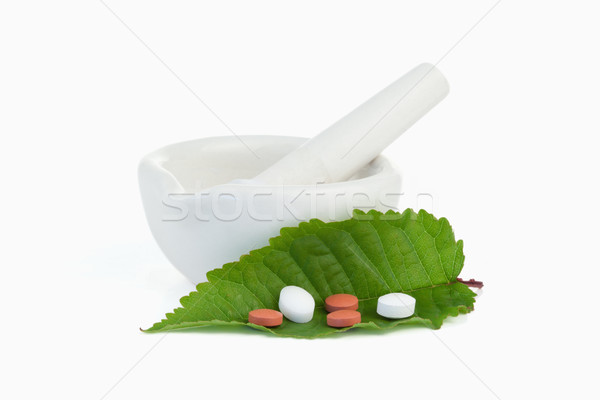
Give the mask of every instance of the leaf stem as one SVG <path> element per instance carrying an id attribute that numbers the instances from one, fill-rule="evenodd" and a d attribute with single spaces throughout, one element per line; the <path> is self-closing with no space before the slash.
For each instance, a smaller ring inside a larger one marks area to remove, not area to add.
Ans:
<path id="1" fill-rule="evenodd" d="M 466 286 L 473 287 L 481 289 L 484 285 L 482 281 L 478 281 L 474 279 L 466 280 L 459 278 L 457 278 L 457 281 L 462 283 L 466 285 Z"/>

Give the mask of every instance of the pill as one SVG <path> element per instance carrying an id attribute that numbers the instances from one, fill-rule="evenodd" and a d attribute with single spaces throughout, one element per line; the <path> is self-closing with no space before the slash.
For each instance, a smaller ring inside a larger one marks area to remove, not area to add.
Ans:
<path id="1" fill-rule="evenodd" d="M 339 310 L 329 313 L 327 316 L 327 325 L 340 328 L 343 327 L 349 327 L 353 325 L 361 322 L 361 316 L 360 312 L 353 310 Z"/>
<path id="2" fill-rule="evenodd" d="M 330 296 L 325 299 L 325 307 L 327 312 L 332 312 L 340 310 L 358 310 L 358 299 L 356 296 L 348 294 L 336 294 Z"/>
<path id="3" fill-rule="evenodd" d="M 279 300 L 279 309 L 287 319 L 297 323 L 306 323 L 312 320 L 315 306 L 315 302 L 312 296 L 304 289 L 297 286 L 286 286 L 281 290 Z"/>
<path id="4" fill-rule="evenodd" d="M 416 299 L 404 293 L 391 293 L 383 296 L 379 297 L 377 307 L 377 313 L 384 317 L 393 319 L 406 318 L 414 314 Z"/>
<path id="5" fill-rule="evenodd" d="M 281 312 L 275 310 L 269 309 L 256 309 L 249 312 L 248 321 L 251 323 L 267 327 L 272 327 L 277 326 L 282 324 L 283 320 L 283 316 Z"/>

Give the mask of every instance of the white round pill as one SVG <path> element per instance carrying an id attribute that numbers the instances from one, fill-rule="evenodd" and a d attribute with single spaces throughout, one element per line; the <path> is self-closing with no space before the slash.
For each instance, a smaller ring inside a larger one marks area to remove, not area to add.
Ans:
<path id="1" fill-rule="evenodd" d="M 297 286 L 286 286 L 281 290 L 279 300 L 279 309 L 287 319 L 297 323 L 306 323 L 312 320 L 315 307 L 315 302 L 312 296 L 304 289 Z"/>
<path id="2" fill-rule="evenodd" d="M 391 293 L 383 296 L 379 297 L 377 307 L 377 313 L 384 317 L 393 319 L 406 318 L 414 314 L 416 301 L 413 297 L 403 293 Z"/>

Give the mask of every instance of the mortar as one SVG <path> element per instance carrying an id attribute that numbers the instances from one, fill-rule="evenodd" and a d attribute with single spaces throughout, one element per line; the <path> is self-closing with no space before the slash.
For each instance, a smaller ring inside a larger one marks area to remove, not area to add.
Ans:
<path id="1" fill-rule="evenodd" d="M 282 227 L 297 225 L 314 217 L 326 221 L 350 219 L 353 208 L 374 209 L 385 211 L 396 206 L 402 177 L 386 157 L 380 155 L 346 181 L 313 185 L 268 185 L 250 182 L 230 183 L 236 179 L 252 178 L 304 143 L 307 139 L 299 137 L 279 136 L 243 136 L 239 137 L 257 154 L 252 153 L 237 137 L 229 136 L 208 138 L 173 144 L 159 149 L 144 157 L 139 166 L 139 183 L 146 216 L 152 233 L 159 246 L 171 263 L 185 276 L 195 284 L 206 280 L 206 272 L 238 259 L 251 250 L 268 245 L 268 239 L 278 235 Z"/>

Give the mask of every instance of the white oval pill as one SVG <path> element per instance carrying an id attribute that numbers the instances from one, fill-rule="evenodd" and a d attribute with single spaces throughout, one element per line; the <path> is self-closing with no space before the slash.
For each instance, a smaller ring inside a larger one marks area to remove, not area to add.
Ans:
<path id="1" fill-rule="evenodd" d="M 297 323 L 306 323 L 312 320 L 315 307 L 315 302 L 312 296 L 305 289 L 295 286 L 286 286 L 280 291 L 279 305 L 279 309 L 287 319 Z"/>
<path id="2" fill-rule="evenodd" d="M 396 319 L 409 317 L 414 314 L 415 306 L 416 302 L 415 298 L 403 293 L 391 293 L 383 296 L 379 297 L 377 307 L 377 313 L 382 316 L 388 318 Z"/>

